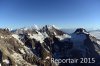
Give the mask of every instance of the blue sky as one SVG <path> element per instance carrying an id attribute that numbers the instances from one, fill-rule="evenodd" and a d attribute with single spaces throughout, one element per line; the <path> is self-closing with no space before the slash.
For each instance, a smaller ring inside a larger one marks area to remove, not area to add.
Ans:
<path id="1" fill-rule="evenodd" d="M 33 24 L 37 24 L 38 26 L 42 26 L 47 24 L 56 25 L 57 27 L 64 28 L 76 28 L 80 27 L 87 28 L 96 28 L 96 29 L 100 28 L 100 0 L 0 0 L 0 27 L 17 28 L 28 26 L 32 26 Z"/>

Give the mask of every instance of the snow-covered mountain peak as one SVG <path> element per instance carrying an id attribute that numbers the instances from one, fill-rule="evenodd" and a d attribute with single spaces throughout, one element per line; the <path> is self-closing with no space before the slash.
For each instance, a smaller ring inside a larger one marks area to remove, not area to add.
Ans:
<path id="1" fill-rule="evenodd" d="M 84 33 L 88 34 L 88 32 L 83 28 L 79 28 L 75 30 L 77 31 L 73 32 L 79 34 Z"/>
<path id="2" fill-rule="evenodd" d="M 61 35 L 66 34 L 64 32 L 58 29 L 53 25 L 45 25 L 41 30 L 41 32 L 45 32 L 49 35 Z"/>
<path id="3" fill-rule="evenodd" d="M 32 24 L 34 25 L 30 27 L 27 29 L 34 30 L 32 29 L 39 30 L 39 28 L 36 24 Z"/>
<path id="4" fill-rule="evenodd" d="M 53 25 L 52 25 L 54 28 L 59 29 L 57 26 Z"/>
<path id="5" fill-rule="evenodd" d="M 34 30 L 32 29 L 37 30 L 39 30 L 39 28 L 36 24 L 32 24 L 34 25 L 30 27 L 24 27 L 19 29 L 26 30 Z"/>
<path id="6" fill-rule="evenodd" d="M 39 30 L 39 27 L 35 24 L 34 23 L 34 28 L 38 30 Z"/>
<path id="7" fill-rule="evenodd" d="M 46 25 L 42 28 L 51 29 L 59 29 L 54 25 Z"/>

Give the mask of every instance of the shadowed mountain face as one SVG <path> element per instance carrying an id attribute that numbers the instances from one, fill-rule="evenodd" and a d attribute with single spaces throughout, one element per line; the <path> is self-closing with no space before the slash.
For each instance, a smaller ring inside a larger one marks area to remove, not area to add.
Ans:
<path id="1" fill-rule="evenodd" d="M 95 61 L 97 61 L 93 64 L 91 65 L 100 66 L 100 41 L 85 30 L 86 29 L 81 28 L 75 29 L 77 30 L 73 33 L 69 35 L 58 29 L 53 26 L 47 26 L 47 25 L 42 28 L 37 29 L 35 28 L 19 29 L 11 31 L 10 31 L 7 29 L 0 29 L 0 65 L 3 66 L 68 66 L 66 65 L 71 66 L 88 66 L 92 64 L 80 64 L 79 61 L 75 64 L 63 63 L 58 64 L 56 63 L 51 63 L 51 58 L 58 59 L 64 59 L 73 58 L 71 59 L 78 58 L 76 59 L 83 58 L 95 58 Z"/>

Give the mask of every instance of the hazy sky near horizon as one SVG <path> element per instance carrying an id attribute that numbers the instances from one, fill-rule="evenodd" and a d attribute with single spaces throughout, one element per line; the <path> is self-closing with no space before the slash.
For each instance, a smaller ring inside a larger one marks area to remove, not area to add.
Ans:
<path id="1" fill-rule="evenodd" d="M 79 27 L 88 28 L 93 28 L 97 29 L 100 28 L 100 0 L 0 0 L 0 27 L 1 27 L 18 28 L 28 26 L 33 26 L 31 25 L 35 24 L 39 26 L 42 26 L 47 24 L 56 25 L 57 27 L 64 28 L 75 28 Z"/>

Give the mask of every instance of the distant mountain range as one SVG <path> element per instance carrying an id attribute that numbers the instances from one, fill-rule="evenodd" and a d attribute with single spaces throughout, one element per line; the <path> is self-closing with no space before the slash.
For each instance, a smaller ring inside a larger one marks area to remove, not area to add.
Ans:
<path id="1" fill-rule="evenodd" d="M 37 27 L 39 26 L 34 25 L 33 27 L 29 28 L 24 27 L 24 28 L 17 29 L 13 30 L 5 29 L 0 29 L 0 66 L 81 66 L 79 65 L 84 66 L 100 66 L 100 32 L 99 30 L 95 31 L 87 31 L 83 28 L 71 29 L 59 29 L 54 26 L 50 25 L 46 25 L 41 28 Z M 95 63 L 85 63 L 81 64 L 79 60 L 78 63 L 74 64 L 66 63 L 63 64 L 63 63 L 56 64 L 58 63 L 51 63 L 51 58 L 58 59 L 64 59 L 73 58 L 71 59 L 78 58 L 76 59 L 83 58 L 91 58 L 89 59 L 95 58 Z"/>

